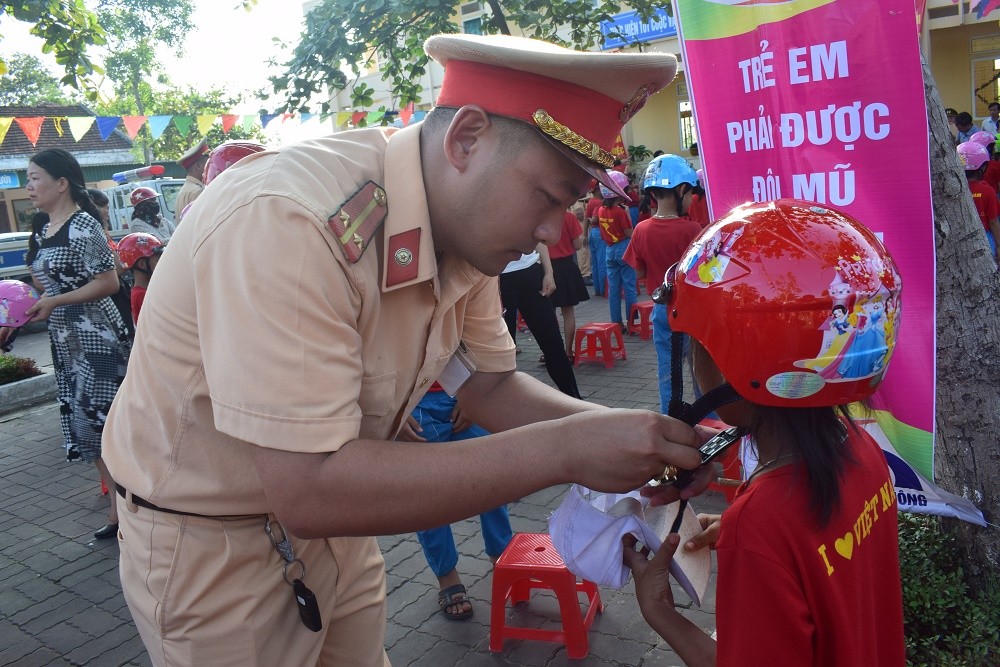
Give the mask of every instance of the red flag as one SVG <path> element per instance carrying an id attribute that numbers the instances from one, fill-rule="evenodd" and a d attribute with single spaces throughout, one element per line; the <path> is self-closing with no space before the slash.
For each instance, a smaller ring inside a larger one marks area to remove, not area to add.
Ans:
<path id="1" fill-rule="evenodd" d="M 39 138 L 41 129 L 46 116 L 36 116 L 37 117 L 14 118 L 34 148 Z"/>
<path id="2" fill-rule="evenodd" d="M 222 126 L 222 130 L 224 134 L 228 134 L 228 133 L 240 119 L 240 115 L 225 114 L 221 115 Z"/>
<path id="3" fill-rule="evenodd" d="M 351 121 L 353 125 L 358 126 L 361 121 L 368 115 L 364 112 L 356 112 L 351 115 Z"/>
<path id="4" fill-rule="evenodd" d="M 404 126 L 408 125 L 412 116 L 414 112 L 414 103 L 412 101 L 399 111 L 399 116 L 402 121 Z"/>
<path id="5" fill-rule="evenodd" d="M 131 139 L 135 139 L 142 126 L 147 121 L 147 116 L 123 116 L 122 121 L 126 129 L 127 134 Z"/>
<path id="6" fill-rule="evenodd" d="M 611 151 L 612 155 L 613 155 L 619 159 L 625 158 L 627 154 L 626 152 L 621 134 L 616 137 L 615 143 Z"/>

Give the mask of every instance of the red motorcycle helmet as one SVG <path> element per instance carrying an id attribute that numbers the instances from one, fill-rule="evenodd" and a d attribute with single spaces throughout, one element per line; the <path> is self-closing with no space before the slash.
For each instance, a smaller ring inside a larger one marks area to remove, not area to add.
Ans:
<path id="1" fill-rule="evenodd" d="M 815 407 L 845 404 L 871 397 L 883 379 L 899 333 L 901 280 L 892 258 L 877 237 L 862 224 L 843 213 L 805 201 L 783 199 L 779 201 L 742 205 L 705 229 L 687 249 L 680 262 L 667 272 L 664 289 L 670 329 L 688 334 L 704 346 L 731 386 L 744 398 L 756 404 L 783 407 Z"/>
<path id="2" fill-rule="evenodd" d="M 137 232 L 126 235 L 118 244 L 118 250 L 119 258 L 124 268 L 129 269 L 133 268 L 138 260 L 144 257 L 148 258 L 161 253 L 165 246 L 159 239 L 148 233 Z"/>
<path id="3" fill-rule="evenodd" d="M 130 200 L 133 207 L 144 201 L 150 200 L 154 200 L 159 196 L 154 189 L 147 187 L 138 187 L 130 193 Z"/>
<path id="4" fill-rule="evenodd" d="M 213 150 L 205 167 L 203 182 L 207 185 L 225 170 L 246 156 L 266 150 L 265 146 L 257 142 L 239 141 L 230 141 L 220 145 Z"/>

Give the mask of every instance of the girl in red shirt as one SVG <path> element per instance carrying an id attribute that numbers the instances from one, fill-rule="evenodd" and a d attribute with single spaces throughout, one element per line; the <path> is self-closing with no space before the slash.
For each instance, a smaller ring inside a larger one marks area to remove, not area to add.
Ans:
<path id="1" fill-rule="evenodd" d="M 847 405 L 870 397 L 883 379 L 897 337 L 883 335 L 888 327 L 897 333 L 901 280 L 891 257 L 870 230 L 842 214 L 807 202 L 783 200 L 743 206 L 706 228 L 676 266 L 668 272 L 660 297 L 671 314 L 672 331 L 691 335 L 696 380 L 704 392 L 730 393 L 713 403 L 721 419 L 742 429 L 758 463 L 723 516 L 700 516 L 705 531 L 683 547 L 691 551 L 712 544 L 717 548 L 718 570 L 716 599 L 717 641 L 676 611 L 667 572 L 680 537 L 671 533 L 651 560 L 647 548 L 625 550 L 625 560 L 635 575 L 637 600 L 644 617 L 688 665 L 836 665 L 899 667 L 905 664 L 901 589 L 898 560 L 896 494 L 884 456 L 876 443 L 852 417 Z M 823 350 L 831 312 L 840 298 L 829 291 L 830 280 L 839 275 L 859 299 L 878 294 L 893 303 L 891 322 L 881 319 L 880 355 L 865 347 L 871 361 L 862 377 L 823 376 L 804 364 Z M 648 488 L 653 505 L 664 500 L 655 488 Z"/>

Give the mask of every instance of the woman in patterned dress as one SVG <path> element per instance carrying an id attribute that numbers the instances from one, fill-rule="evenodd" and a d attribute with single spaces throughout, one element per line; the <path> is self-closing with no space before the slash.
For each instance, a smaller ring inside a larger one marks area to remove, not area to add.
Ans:
<path id="1" fill-rule="evenodd" d="M 114 482 L 101 457 L 101 438 L 106 416 L 125 373 L 130 347 L 126 326 L 110 297 L 119 290 L 114 259 L 99 221 L 99 214 L 85 186 L 82 168 L 71 154 L 61 148 L 38 152 L 29 162 L 27 189 L 30 199 L 37 208 L 49 214 L 50 221 L 43 229 L 39 252 L 31 265 L 32 276 L 46 290 L 38 302 L 29 312 L 37 320 L 47 318 L 57 382 L 61 425 L 68 461 L 95 462 L 105 484 L 111 491 L 111 505 L 107 524 L 93 535 L 99 540 L 117 535 L 117 511 L 114 499 Z"/>

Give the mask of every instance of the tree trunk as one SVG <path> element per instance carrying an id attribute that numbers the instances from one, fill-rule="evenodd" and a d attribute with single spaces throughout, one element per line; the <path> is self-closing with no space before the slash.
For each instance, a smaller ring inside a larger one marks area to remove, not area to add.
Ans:
<path id="1" fill-rule="evenodd" d="M 962 546 L 965 572 L 970 585 L 980 584 L 987 573 L 995 573 L 1000 555 L 1000 476 L 1000 332 L 1000 275 L 991 254 L 948 128 L 944 108 L 930 69 L 924 60 L 923 70 L 930 139 L 930 164 L 935 231 L 937 308 L 937 378 L 935 474 L 940 487 L 969 498 L 984 514 L 991 527 L 983 528 L 959 521 L 950 522 Z"/>

